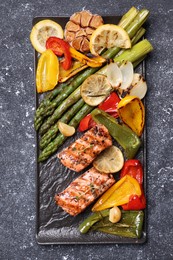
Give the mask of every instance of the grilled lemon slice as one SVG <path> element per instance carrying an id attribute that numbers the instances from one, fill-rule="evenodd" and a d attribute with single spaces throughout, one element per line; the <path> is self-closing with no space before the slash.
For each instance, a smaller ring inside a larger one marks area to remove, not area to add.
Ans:
<path id="1" fill-rule="evenodd" d="M 112 87 L 108 80 L 106 76 L 97 74 L 94 74 L 90 76 L 82 83 L 80 92 L 82 97 L 87 104 L 91 106 L 96 106 L 100 104 L 110 93 L 112 91 Z"/>
<path id="2" fill-rule="evenodd" d="M 90 52 L 94 55 L 99 55 L 104 49 L 108 49 L 114 47 L 126 48 L 125 49 L 131 48 L 131 41 L 128 34 L 127 33 L 123 28 L 117 25 L 111 24 L 106 24 L 99 26 L 93 33 L 90 39 Z"/>
<path id="3" fill-rule="evenodd" d="M 120 149 L 119 148 L 115 146 L 112 146 L 106 149 L 100 154 L 97 157 L 93 162 L 93 165 L 98 171 L 106 173 L 115 173 L 121 170 L 123 166 L 124 162 L 124 158 L 122 153 Z"/>
<path id="4" fill-rule="evenodd" d="M 33 46 L 36 50 L 37 52 L 42 53 L 46 50 L 46 41 L 49 37 L 54 36 L 55 36 L 59 38 L 63 38 L 63 31 L 62 26 L 52 20 L 46 19 L 35 24 L 32 29 L 30 35 L 30 40 Z"/>

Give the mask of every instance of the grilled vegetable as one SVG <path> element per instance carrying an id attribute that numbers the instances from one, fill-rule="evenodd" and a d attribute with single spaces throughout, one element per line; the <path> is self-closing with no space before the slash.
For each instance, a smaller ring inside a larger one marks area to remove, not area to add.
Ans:
<path id="1" fill-rule="evenodd" d="M 115 183 L 115 181 L 112 175 L 108 175 L 100 172 L 98 171 L 93 167 L 81 175 L 70 184 L 64 191 L 60 193 L 55 196 L 56 203 L 61 207 L 68 213 L 73 216 L 75 216 L 80 213 L 98 197 L 102 194 L 110 187 Z"/>
<path id="2" fill-rule="evenodd" d="M 114 62 L 117 62 L 122 63 L 122 61 L 129 61 L 133 63 L 140 59 L 143 56 L 147 54 L 153 50 L 153 48 L 149 41 L 146 39 L 145 39 L 132 46 L 132 48 L 128 50 L 126 50 L 118 56 L 114 58 Z"/>
<path id="3" fill-rule="evenodd" d="M 37 115 L 37 119 L 35 121 L 35 125 L 37 125 L 37 121 L 43 120 L 46 116 L 52 115 L 55 110 L 61 103 L 63 101 L 71 94 L 79 87 L 86 78 L 95 72 L 99 68 L 89 68 L 81 74 L 75 77 L 70 84 L 66 86 L 63 90 L 55 99 L 50 102 L 50 104 L 40 111 L 39 115 Z"/>
<path id="4" fill-rule="evenodd" d="M 43 118 L 41 117 L 40 116 L 44 110 L 45 110 L 47 106 L 49 106 L 51 102 L 56 96 L 62 92 L 67 85 L 68 83 L 69 85 L 71 81 L 72 83 L 73 78 L 70 78 L 66 83 L 62 83 L 57 86 L 51 91 L 50 90 L 49 94 L 45 95 L 45 96 L 40 103 L 39 106 L 36 111 L 34 119 L 34 125 L 36 130 L 38 130 L 43 121 Z"/>
<path id="5" fill-rule="evenodd" d="M 87 218 L 79 225 L 79 229 L 82 234 L 86 233 L 90 230 L 95 231 L 93 230 L 98 231 L 124 237 L 136 238 L 140 238 L 142 234 L 142 229 L 143 225 L 144 215 L 143 211 L 121 211 L 121 220 L 117 223 L 111 223 L 109 220 L 109 210 L 104 210 L 102 211 L 95 212 Z"/>
<path id="6" fill-rule="evenodd" d="M 117 223 L 111 223 L 107 217 L 104 218 L 95 224 L 93 225 L 92 230 L 98 231 L 106 233 L 123 237 L 136 238 L 141 238 L 142 234 L 142 229 L 143 225 L 144 215 L 143 211 L 122 211 L 122 215 L 121 220 Z"/>
<path id="7" fill-rule="evenodd" d="M 64 82 L 66 81 L 73 76 L 80 72 L 88 67 L 88 66 L 78 61 L 72 61 L 72 65 L 70 69 L 68 70 L 64 70 L 63 65 L 62 67 L 61 61 L 59 65 L 60 65 L 59 68 L 59 82 Z"/>
<path id="8" fill-rule="evenodd" d="M 50 50 L 46 50 L 46 51 L 42 53 L 39 59 L 36 74 L 36 82 L 37 92 L 40 93 L 48 91 L 53 89 L 56 85 L 58 81 L 59 73 L 59 63 L 58 59 L 54 53 Z"/>
<path id="9" fill-rule="evenodd" d="M 120 69 L 116 63 L 110 63 L 107 67 L 107 69 L 106 74 L 109 81 L 113 88 L 116 89 L 120 87 L 123 81 L 123 77 L 122 73 Z"/>
<path id="10" fill-rule="evenodd" d="M 143 182 L 143 169 L 141 164 L 139 160 L 135 159 L 131 159 L 126 161 L 120 174 L 120 178 L 122 178 L 126 175 L 129 175 L 137 180 L 141 187 L 141 189 L 142 193 L 140 197 L 137 195 L 131 195 L 127 204 L 122 205 L 122 208 L 125 210 L 138 210 L 145 209 L 146 207 L 146 199 L 144 193 L 143 186 L 142 188 Z"/>
<path id="11" fill-rule="evenodd" d="M 41 137 L 40 141 L 40 145 L 39 143 L 41 149 L 43 149 L 55 138 L 57 134 L 59 129 L 58 130 L 57 123 L 56 123 Z M 84 102 L 83 99 L 80 99 L 77 103 L 72 106 L 63 116 L 59 119 L 61 122 L 68 123 L 75 114 L 84 106 Z"/>
<path id="12" fill-rule="evenodd" d="M 106 61 L 103 57 L 99 56 L 98 57 L 90 58 L 87 56 L 81 53 L 74 49 L 75 48 L 70 47 L 70 51 L 71 55 L 74 59 L 78 60 L 84 64 L 86 64 L 91 67 L 98 67 L 102 66 L 102 64 Z"/>
<path id="13" fill-rule="evenodd" d="M 47 132 L 49 128 L 57 122 L 57 121 L 68 108 L 74 104 L 81 98 L 80 93 L 80 87 L 79 87 L 68 97 L 59 105 L 51 116 L 44 122 L 42 126 L 41 126 L 39 131 L 40 135 L 42 135 Z"/>
<path id="14" fill-rule="evenodd" d="M 91 114 L 93 119 L 98 123 L 105 125 L 111 135 L 124 149 L 127 158 L 134 158 L 141 144 L 141 142 L 138 136 L 129 128 L 125 125 L 124 124 L 122 125 L 118 124 L 118 123 L 115 118 L 109 115 L 103 111 L 99 109 L 94 109 Z"/>
<path id="15" fill-rule="evenodd" d="M 147 90 L 147 86 L 146 82 L 144 78 L 141 74 L 135 73 L 133 77 L 133 79 L 130 90 L 128 91 L 128 95 L 135 96 L 136 96 L 141 99 L 143 99 L 146 94 Z"/>
<path id="16" fill-rule="evenodd" d="M 103 125 L 96 125 L 91 129 L 86 132 L 85 133 L 82 137 L 78 139 L 73 143 L 58 154 L 58 158 L 59 158 L 62 164 L 74 171 L 78 172 L 82 170 L 88 166 L 96 157 L 101 152 L 108 147 L 112 145 L 112 141 L 108 131 Z"/>
<path id="17" fill-rule="evenodd" d="M 102 195 L 94 205 L 92 208 L 92 211 L 99 211 L 103 210 L 116 206 L 120 206 L 124 204 L 129 202 L 129 199 L 131 195 L 136 195 L 141 196 L 142 193 L 141 190 L 140 186 L 137 180 L 134 178 L 128 175 L 126 175 L 117 182 Z"/>
<path id="18" fill-rule="evenodd" d="M 114 92 L 112 92 L 108 97 L 108 98 L 103 101 L 98 107 L 100 109 L 108 113 L 114 117 L 116 118 L 118 117 L 117 108 L 118 104 L 120 100 L 119 96 Z M 89 129 L 95 125 L 96 124 L 94 120 L 93 120 L 91 115 L 89 114 L 81 120 L 79 126 L 79 131 L 85 131 Z"/>
<path id="19" fill-rule="evenodd" d="M 127 96 L 121 100 L 118 105 L 118 113 L 123 122 L 129 127 L 139 136 L 141 136 L 143 131 L 145 120 L 145 110 L 144 106 L 142 102 L 138 97 L 134 96 Z"/>
<path id="20" fill-rule="evenodd" d="M 86 10 L 82 10 L 84 11 L 74 13 L 70 18 L 68 22 L 65 27 L 65 38 L 75 49 L 80 51 L 83 52 L 88 52 L 89 50 L 89 41 L 90 37 L 93 32 L 98 26 L 103 24 L 103 20 L 101 16 L 97 15 L 94 15 L 90 12 Z"/>

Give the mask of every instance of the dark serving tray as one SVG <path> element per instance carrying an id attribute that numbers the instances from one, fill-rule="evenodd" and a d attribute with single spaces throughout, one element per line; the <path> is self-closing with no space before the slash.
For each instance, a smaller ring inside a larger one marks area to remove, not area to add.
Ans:
<path id="1" fill-rule="evenodd" d="M 76 178 L 82 173 L 86 171 L 76 173 L 64 167 L 57 158 L 56 155 L 59 151 L 66 147 L 76 139 L 82 135 L 78 131 L 75 136 L 71 137 L 59 148 L 57 152 L 46 161 L 42 163 L 36 163 L 36 187 L 37 191 L 36 206 L 37 210 L 36 233 L 36 239 L 39 244 L 91 244 L 114 243 L 144 243 L 146 240 L 146 210 L 144 211 L 145 215 L 142 236 L 140 239 L 135 239 L 116 236 L 93 231 L 86 234 L 81 234 L 78 229 L 79 225 L 87 216 L 91 214 L 91 207 L 89 207 L 82 213 L 75 217 L 73 217 L 64 212 L 61 208 L 56 205 L 54 199 L 55 194 L 62 191 Z M 146 127 L 142 137 L 142 146 L 136 157 L 140 160 L 144 168 L 144 190 L 146 194 Z M 67 17 L 37 17 L 33 19 L 33 25 L 39 21 L 45 19 L 50 19 L 56 21 L 64 27 L 69 18 Z M 114 16 L 103 17 L 105 23 L 117 23 L 120 19 L 120 17 Z M 139 65 L 136 71 L 145 76 L 145 62 Z M 39 152 L 39 137 L 36 132 L 36 157 L 38 158 Z M 43 95 L 35 94 L 35 103 L 37 108 Z M 35 50 L 35 72 L 37 66 L 38 54 Z"/>

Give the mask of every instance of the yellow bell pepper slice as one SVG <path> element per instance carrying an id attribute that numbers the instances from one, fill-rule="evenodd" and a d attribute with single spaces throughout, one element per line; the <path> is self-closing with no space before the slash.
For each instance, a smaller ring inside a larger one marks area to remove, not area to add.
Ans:
<path id="1" fill-rule="evenodd" d="M 74 49 L 75 48 L 70 47 L 70 53 L 73 59 L 74 58 L 78 60 L 84 64 L 86 64 L 91 67 L 98 67 L 102 66 L 102 64 L 106 61 L 103 57 L 99 56 L 99 57 L 90 58 Z"/>
<path id="2" fill-rule="evenodd" d="M 122 121 L 129 127 L 139 136 L 141 136 L 144 128 L 145 120 L 145 108 L 142 102 L 138 97 L 134 96 L 127 96 L 123 98 L 122 99 L 119 103 L 117 109 L 118 109 L 118 113 Z"/>
<path id="3" fill-rule="evenodd" d="M 84 64 L 77 60 L 73 61 L 72 60 L 72 65 L 70 69 L 66 70 L 63 67 L 61 61 L 59 64 L 59 80 L 60 84 L 62 82 L 64 82 L 66 81 L 70 78 L 75 75 L 79 72 L 83 70 L 88 67 L 86 64 Z"/>
<path id="4" fill-rule="evenodd" d="M 59 61 L 56 55 L 49 49 L 44 52 L 41 55 L 39 59 L 36 74 L 36 82 L 37 92 L 40 93 L 48 91 L 53 89 L 56 85 L 58 81 L 59 73 Z"/>
<path id="5" fill-rule="evenodd" d="M 92 209 L 92 211 L 99 211 L 110 208 L 116 206 L 120 206 L 129 202 L 129 199 L 131 195 L 136 195 L 141 196 L 142 193 L 141 190 L 140 186 L 137 180 L 134 178 L 128 175 L 126 175 L 122 178 L 104 193 L 100 198 L 95 204 Z"/>

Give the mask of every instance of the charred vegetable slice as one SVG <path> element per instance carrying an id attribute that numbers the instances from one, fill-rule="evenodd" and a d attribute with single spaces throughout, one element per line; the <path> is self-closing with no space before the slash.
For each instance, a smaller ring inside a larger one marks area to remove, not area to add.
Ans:
<path id="1" fill-rule="evenodd" d="M 125 151 L 125 155 L 126 155 L 128 159 L 134 158 L 134 157 L 138 151 L 139 148 L 141 144 L 141 142 L 139 138 L 130 128 L 123 124 L 123 125 L 118 124 L 118 123 L 115 118 L 109 115 L 105 112 L 99 109 L 94 109 L 91 114 L 95 122 L 105 125 L 112 137 L 123 147 Z"/>
<path id="2" fill-rule="evenodd" d="M 123 122 L 127 125 L 140 137 L 143 131 L 145 119 L 145 110 L 144 106 L 142 102 L 138 97 L 134 96 L 127 96 L 121 100 L 118 105 L 118 113 Z"/>
<path id="3" fill-rule="evenodd" d="M 134 178 L 128 175 L 125 176 L 117 182 L 102 195 L 95 204 L 92 209 L 92 211 L 99 211 L 103 210 L 116 206 L 120 206 L 124 204 L 129 202 L 129 200 L 130 196 L 135 194 L 139 196 L 141 196 L 141 189 L 139 184 L 137 180 Z"/>
<path id="4" fill-rule="evenodd" d="M 123 237 L 136 238 L 141 238 L 142 234 L 142 229 L 143 225 L 144 215 L 143 211 L 122 211 L 122 215 L 121 220 L 117 223 L 111 223 L 108 218 L 109 217 L 106 217 L 101 220 L 93 225 L 92 230 L 95 230 L 106 233 Z"/>
<path id="5" fill-rule="evenodd" d="M 146 94 L 147 90 L 147 86 L 146 82 L 144 78 L 141 74 L 135 73 L 134 72 L 133 80 L 131 86 L 132 86 L 128 93 L 128 94 L 132 96 L 136 96 L 140 98 L 141 99 L 143 99 Z"/>
<path id="6" fill-rule="evenodd" d="M 61 62 L 60 61 L 59 72 L 59 82 L 63 82 L 67 81 L 67 80 L 81 71 L 88 67 L 87 65 L 82 63 L 79 61 L 73 61 L 72 64 L 71 68 L 67 70 L 64 69 Z"/>
<path id="7" fill-rule="evenodd" d="M 142 230 L 144 217 L 144 212 L 142 211 L 121 211 L 121 219 L 119 222 L 115 223 L 111 223 L 109 219 L 109 210 L 105 210 L 103 211 L 95 212 L 87 218 L 80 224 L 79 229 L 82 234 L 83 234 L 87 233 L 90 229 L 93 230 L 119 236 L 133 238 L 141 238 L 142 234 Z"/>
<path id="8" fill-rule="evenodd" d="M 56 85 L 58 81 L 59 73 L 59 63 L 58 59 L 54 53 L 50 50 L 46 50 L 46 51 L 42 53 L 39 59 L 36 74 L 36 82 L 37 92 L 40 93 L 48 91 L 53 89 Z"/>

